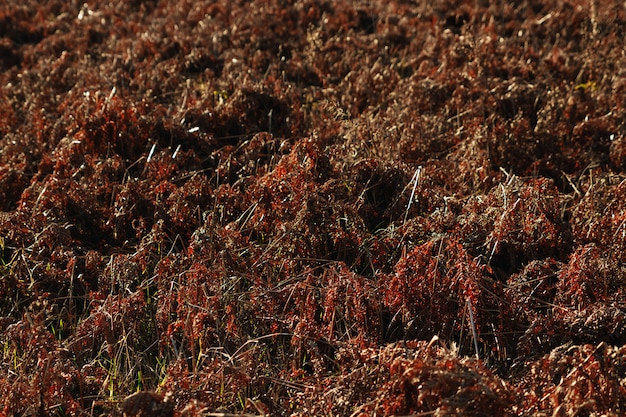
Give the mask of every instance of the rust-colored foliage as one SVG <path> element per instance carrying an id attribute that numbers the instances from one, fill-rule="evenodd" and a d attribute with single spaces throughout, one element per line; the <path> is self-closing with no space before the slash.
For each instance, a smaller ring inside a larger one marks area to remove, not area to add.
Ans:
<path id="1" fill-rule="evenodd" d="M 518 315 L 518 319 L 532 322 L 534 319 L 539 319 L 548 312 L 549 312 L 557 294 L 557 272 L 564 266 L 553 259 L 548 259 L 540 261 L 534 261 L 525 266 L 522 271 L 511 276 L 507 282 L 507 287 L 506 292 L 508 301 L 511 303 L 511 307 Z M 564 283 L 563 288 L 568 288 Z"/>
<path id="2" fill-rule="evenodd" d="M 564 345 L 557 347 L 537 360 L 524 364 L 529 369 L 518 386 L 526 392 L 522 405 L 525 415 L 536 415 L 540 410 L 555 414 L 572 415 L 598 412 L 613 416 L 621 415 L 626 405 L 623 386 L 611 375 L 618 375 L 624 371 L 624 348 L 613 347 L 603 342 L 596 345 L 587 344 L 581 345 Z"/>
<path id="3" fill-rule="evenodd" d="M 487 289 L 485 276 L 486 270 L 485 266 L 478 265 L 467 253 L 459 242 L 444 237 L 435 239 L 417 247 L 403 257 L 396 266 L 396 271 L 384 285 L 385 304 L 390 310 L 396 320 L 401 321 L 403 330 L 402 338 L 412 339 L 417 338 L 421 339 L 436 336 L 449 338 L 461 331 L 471 332 L 468 305 L 473 315 L 479 319 L 474 330 L 481 332 L 481 309 L 483 309 L 483 290 Z"/>
<path id="4" fill-rule="evenodd" d="M 146 391 L 142 391 L 125 398 L 122 407 L 122 413 L 124 417 L 141 417 L 146 416 L 165 417 L 169 417 L 173 416 L 173 407 L 163 396 L 153 392 Z"/>
<path id="5" fill-rule="evenodd" d="M 473 359 L 457 357 L 457 353 L 442 346 L 435 338 L 428 342 L 409 342 L 365 349 L 352 347 L 340 350 L 336 356 L 344 371 L 340 375 L 328 377 L 311 390 L 310 398 L 304 397 L 298 398 L 299 412 L 295 415 L 345 415 L 349 412 L 353 415 L 406 415 L 422 413 L 464 415 L 514 415 L 513 408 L 518 396 L 515 388 L 500 379 Z M 348 408 L 351 403 L 362 404 L 355 409 Z"/>
<path id="6" fill-rule="evenodd" d="M 492 267 L 499 278 L 507 278 L 510 274 L 518 271 L 522 265 L 534 260 L 567 255 L 571 242 L 569 227 L 562 217 L 562 211 L 565 204 L 565 197 L 556 190 L 551 181 L 544 178 L 524 182 L 517 177 L 511 176 L 506 181 L 493 188 L 488 195 L 470 198 L 464 206 L 458 224 L 458 231 L 473 248 L 473 253 L 478 252 Z"/>
<path id="7" fill-rule="evenodd" d="M 625 188 L 626 87 L 623 50 L 626 9 L 620 1 L 445 2 L 290 0 L 236 1 L 216 0 L 79 2 L 11 0 L 0 12 L 0 415 L 134 415 L 161 412 L 166 415 L 197 416 L 208 414 L 289 415 L 454 414 L 499 415 L 623 414 L 622 344 L 626 343 L 625 272 L 626 197 Z"/>
<path id="8" fill-rule="evenodd" d="M 620 176 L 616 177 L 610 176 L 601 176 L 598 180 L 590 176 L 581 182 L 585 195 L 572 210 L 572 232 L 579 246 L 589 243 L 594 243 L 605 249 L 607 254 L 616 261 L 623 263 L 625 261 L 626 225 L 626 184 Z"/>

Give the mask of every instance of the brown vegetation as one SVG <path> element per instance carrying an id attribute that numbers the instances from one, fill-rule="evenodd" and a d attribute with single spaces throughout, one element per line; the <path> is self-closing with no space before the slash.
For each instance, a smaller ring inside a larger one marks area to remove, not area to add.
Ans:
<path id="1" fill-rule="evenodd" d="M 619 1 L 448 2 L 291 0 L 235 1 L 104 1 L 8 1 L 0 10 L 0 415 L 317 415 L 620 415 L 626 413 L 626 174 L 626 64 L 625 59 L 626 7 Z"/>

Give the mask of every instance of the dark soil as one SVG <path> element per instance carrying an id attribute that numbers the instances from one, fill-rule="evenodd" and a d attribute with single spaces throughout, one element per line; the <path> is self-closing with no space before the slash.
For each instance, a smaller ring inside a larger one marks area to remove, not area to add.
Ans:
<path id="1" fill-rule="evenodd" d="M 623 1 L 561 0 L 508 2 L 271 0 L 245 1 L 23 1 L 3 2 L 0 11 L 0 414 L 9 416 L 206 415 L 341 416 L 421 415 L 552 416 L 626 414 L 626 10 Z"/>

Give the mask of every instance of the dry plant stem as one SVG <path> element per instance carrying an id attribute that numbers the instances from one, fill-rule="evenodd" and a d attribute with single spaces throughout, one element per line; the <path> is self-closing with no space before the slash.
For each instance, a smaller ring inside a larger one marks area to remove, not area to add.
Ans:
<path id="1" fill-rule="evenodd" d="M 413 185 L 406 211 L 404 218 L 404 222 L 406 222 L 409 212 L 410 208 L 412 204 L 416 189 L 419 183 L 420 178 L 421 174 L 422 166 L 418 166 L 409 184 L 413 183 Z"/>
<path id="2" fill-rule="evenodd" d="M 476 359 L 480 359 L 478 343 L 478 337 L 475 324 L 474 317 L 471 306 L 471 303 L 469 299 L 466 299 L 466 304 L 468 311 L 470 320 L 470 324 L 472 332 L 472 335 L 475 349 Z"/>

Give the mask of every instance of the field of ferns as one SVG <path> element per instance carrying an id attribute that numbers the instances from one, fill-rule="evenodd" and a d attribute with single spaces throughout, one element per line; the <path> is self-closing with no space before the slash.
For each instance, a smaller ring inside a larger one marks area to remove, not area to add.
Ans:
<path id="1" fill-rule="evenodd" d="M 428 1 L 396 0 L 107 0 L 6 0 L 0 7 L 0 414 L 7 416 L 297 416 L 621 416 L 626 411 L 626 3 L 616 0 Z"/>

